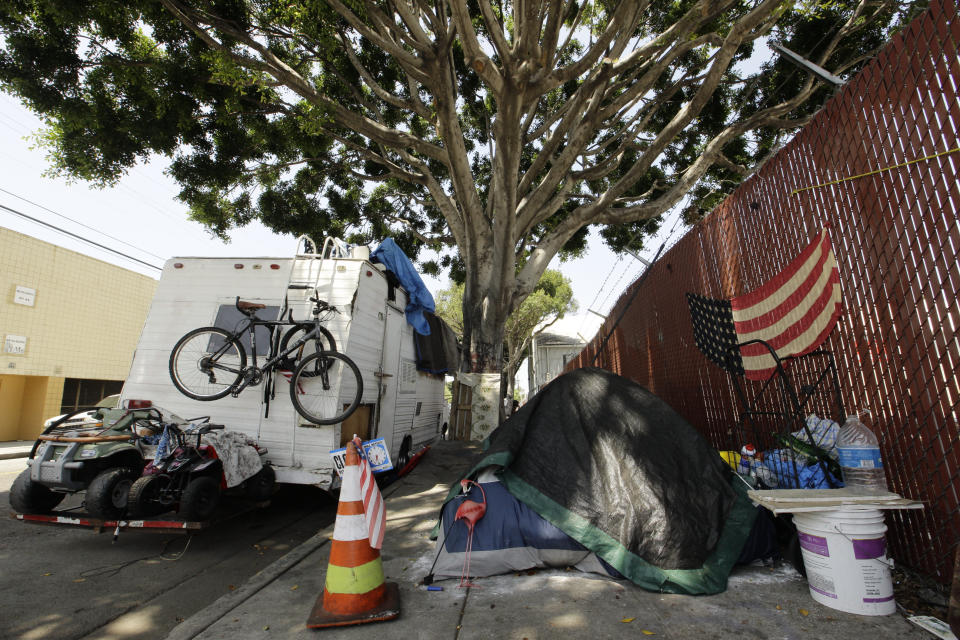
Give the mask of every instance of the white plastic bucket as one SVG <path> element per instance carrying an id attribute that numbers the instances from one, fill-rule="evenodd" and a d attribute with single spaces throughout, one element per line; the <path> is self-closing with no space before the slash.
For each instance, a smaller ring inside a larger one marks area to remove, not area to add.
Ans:
<path id="1" fill-rule="evenodd" d="M 797 529 L 810 592 L 814 600 L 828 607 L 851 613 L 865 615 L 889 615 L 896 611 L 889 562 L 886 555 L 885 525 L 883 511 L 857 507 L 842 507 L 831 511 L 793 514 L 793 520 Z"/>

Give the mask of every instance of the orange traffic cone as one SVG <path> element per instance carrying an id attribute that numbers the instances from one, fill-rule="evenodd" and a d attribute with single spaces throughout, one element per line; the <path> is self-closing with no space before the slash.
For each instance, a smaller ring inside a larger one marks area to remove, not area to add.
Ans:
<path id="1" fill-rule="evenodd" d="M 324 591 L 318 599 L 307 621 L 307 628 L 319 628 L 350 625 L 392 619 L 398 616 L 400 612 L 398 584 L 385 582 L 379 549 L 371 548 L 361 495 L 361 486 L 358 456 L 355 445 L 351 442 L 347 444 L 346 459 Z"/>

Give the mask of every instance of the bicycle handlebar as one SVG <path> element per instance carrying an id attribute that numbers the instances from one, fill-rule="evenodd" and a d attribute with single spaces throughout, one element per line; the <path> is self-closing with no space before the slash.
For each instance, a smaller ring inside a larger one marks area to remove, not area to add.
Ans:
<path id="1" fill-rule="evenodd" d="M 331 305 L 327 302 L 316 297 L 310 297 L 309 300 L 315 303 L 317 307 L 320 312 L 329 310 L 337 313 L 341 313 L 335 306 Z"/>

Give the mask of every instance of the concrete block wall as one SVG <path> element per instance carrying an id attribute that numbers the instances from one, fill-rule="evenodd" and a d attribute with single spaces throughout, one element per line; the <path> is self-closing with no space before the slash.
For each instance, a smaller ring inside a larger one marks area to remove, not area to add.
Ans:
<path id="1" fill-rule="evenodd" d="M 0 228 L 0 440 L 33 438 L 44 418 L 58 414 L 64 378 L 124 380 L 128 373 L 134 351 L 156 287 L 154 279 L 7 229 Z"/>

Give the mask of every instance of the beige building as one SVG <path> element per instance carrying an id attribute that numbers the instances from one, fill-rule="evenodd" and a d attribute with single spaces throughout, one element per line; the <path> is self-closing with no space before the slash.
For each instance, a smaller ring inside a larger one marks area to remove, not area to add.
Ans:
<path id="1" fill-rule="evenodd" d="M 106 395 L 118 392 L 128 374 L 133 354 L 157 284 L 154 279 L 4 228 L 0 228 L 0 380 L 0 441 L 33 439 L 40 432 L 43 420 L 62 413 L 91 406 Z"/>

